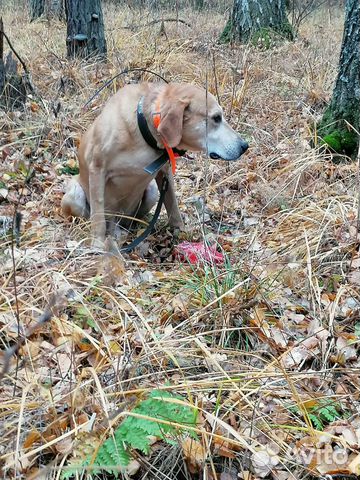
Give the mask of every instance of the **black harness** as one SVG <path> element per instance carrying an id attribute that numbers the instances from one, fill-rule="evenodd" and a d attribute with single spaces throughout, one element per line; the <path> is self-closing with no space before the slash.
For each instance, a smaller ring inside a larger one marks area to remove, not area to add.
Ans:
<path id="1" fill-rule="evenodd" d="M 169 160 L 167 150 L 159 148 L 156 140 L 150 130 L 143 111 L 143 105 L 144 97 L 141 97 L 137 107 L 137 121 L 139 129 L 144 139 L 149 146 L 155 150 L 159 151 L 160 155 L 157 159 L 144 168 L 144 171 L 151 175 L 156 175 L 158 172 Z M 159 190 L 160 196 L 153 217 L 146 228 L 144 232 L 127 246 L 121 248 L 120 252 L 127 252 L 131 251 L 135 248 L 151 234 L 157 221 L 158 220 L 168 187 L 169 183 L 167 175 L 164 175 L 162 184 Z M 186 152 L 181 150 L 173 149 L 174 152 L 180 156 L 183 156 Z"/>

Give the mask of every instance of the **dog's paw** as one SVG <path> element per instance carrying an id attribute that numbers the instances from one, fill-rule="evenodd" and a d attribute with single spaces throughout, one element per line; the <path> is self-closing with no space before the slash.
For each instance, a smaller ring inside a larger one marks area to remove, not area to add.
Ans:
<path id="1" fill-rule="evenodd" d="M 90 247 L 94 250 L 98 250 L 103 251 L 105 250 L 105 240 L 94 237 L 91 241 Z"/>
<path id="2" fill-rule="evenodd" d="M 170 228 L 170 232 L 172 236 L 173 242 L 176 243 L 181 240 L 183 239 L 185 232 L 185 228 L 183 225 L 180 229 L 180 227 L 174 227 Z"/>
<path id="3" fill-rule="evenodd" d="M 170 219 L 169 222 L 169 229 L 173 231 L 177 230 L 182 231 L 186 230 L 185 229 L 185 226 L 183 220 L 181 219 L 176 219 L 178 220 L 172 219 Z"/>

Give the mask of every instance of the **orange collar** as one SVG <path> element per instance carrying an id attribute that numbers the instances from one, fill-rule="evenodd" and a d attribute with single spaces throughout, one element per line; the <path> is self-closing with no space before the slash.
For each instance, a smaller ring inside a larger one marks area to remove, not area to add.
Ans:
<path id="1" fill-rule="evenodd" d="M 174 153 L 173 149 L 171 148 L 163 138 L 161 138 L 163 144 L 168 154 L 170 163 L 171 165 L 172 173 L 175 174 L 176 170 L 176 157 L 179 157 L 179 155 Z M 153 115 L 153 120 L 155 129 L 158 130 L 159 127 L 161 122 L 160 102 L 160 98 L 158 98 L 155 103 L 155 112 Z"/>

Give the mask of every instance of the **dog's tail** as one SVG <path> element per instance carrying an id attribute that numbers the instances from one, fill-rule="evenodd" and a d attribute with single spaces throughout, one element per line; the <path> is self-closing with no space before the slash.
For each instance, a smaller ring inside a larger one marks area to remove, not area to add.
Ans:
<path id="1" fill-rule="evenodd" d="M 84 190 L 81 186 L 78 181 L 78 176 L 71 179 L 66 187 L 66 191 L 63 198 L 62 197 L 61 206 L 62 212 L 65 217 L 69 217 L 71 216 L 83 218 L 89 218 L 89 208 Z"/>

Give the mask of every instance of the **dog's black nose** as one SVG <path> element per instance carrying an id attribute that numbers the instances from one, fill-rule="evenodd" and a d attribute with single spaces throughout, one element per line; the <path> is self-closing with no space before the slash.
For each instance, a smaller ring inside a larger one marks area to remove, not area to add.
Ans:
<path id="1" fill-rule="evenodd" d="M 242 141 L 240 146 L 242 151 L 241 150 L 241 154 L 245 153 L 248 148 L 249 148 L 249 144 L 247 142 L 243 141 Z"/>

